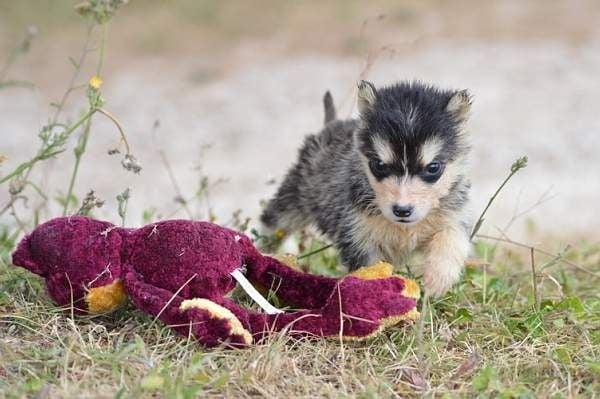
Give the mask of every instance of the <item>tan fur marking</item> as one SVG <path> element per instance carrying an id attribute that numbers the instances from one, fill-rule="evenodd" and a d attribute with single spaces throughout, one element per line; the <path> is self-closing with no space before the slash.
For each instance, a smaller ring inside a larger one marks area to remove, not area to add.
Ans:
<path id="1" fill-rule="evenodd" d="M 393 150 L 390 146 L 388 142 L 378 138 L 373 138 L 373 144 L 374 148 L 380 160 L 385 163 L 389 164 L 393 162 L 395 158 L 395 155 Z"/>
<path id="2" fill-rule="evenodd" d="M 393 220 L 391 210 L 394 205 L 411 205 L 415 208 L 415 212 L 423 217 L 432 209 L 438 207 L 440 199 L 448 194 L 453 183 L 456 179 L 458 175 L 464 173 L 464 164 L 460 160 L 447 165 L 441 178 L 435 184 L 430 184 L 423 181 L 418 177 L 409 177 L 407 176 L 403 179 L 393 176 L 378 181 L 370 176 L 370 183 L 376 195 L 376 202 L 384 214 Z"/>
<path id="3" fill-rule="evenodd" d="M 420 150 L 420 156 L 422 165 L 426 165 L 432 162 L 440 153 L 443 147 L 443 143 L 438 139 L 434 139 L 428 141 L 423 144 Z"/>

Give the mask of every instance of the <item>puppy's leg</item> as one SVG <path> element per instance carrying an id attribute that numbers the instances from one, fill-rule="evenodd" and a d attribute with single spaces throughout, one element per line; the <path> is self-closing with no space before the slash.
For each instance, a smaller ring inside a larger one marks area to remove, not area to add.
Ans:
<path id="1" fill-rule="evenodd" d="M 459 279 L 466 259 L 470 251 L 471 245 L 467 232 L 461 226 L 453 224 L 444 228 L 433 236 L 428 244 L 427 250 L 426 269 L 424 273 L 424 283 L 426 292 L 433 296 L 440 296 L 447 292 Z"/>
<path id="2" fill-rule="evenodd" d="M 308 225 L 307 213 L 303 212 L 301 193 L 299 189 L 302 179 L 299 166 L 295 166 L 288 174 L 279 188 L 275 196 L 269 201 L 260 218 L 262 225 L 262 231 L 268 235 L 278 229 L 282 229 L 287 233 L 300 230 Z"/>
<path id="3" fill-rule="evenodd" d="M 336 245 L 339 251 L 339 254 L 342 264 L 352 271 L 364 266 L 368 266 L 375 262 L 375 258 L 369 248 L 359 244 L 353 240 L 351 236 L 344 236 L 344 235 L 337 240 Z"/>
<path id="4" fill-rule="evenodd" d="M 339 253 L 341 260 L 342 264 L 346 266 L 350 271 L 354 271 L 361 267 L 370 265 L 371 264 L 369 256 L 358 250 L 349 245 L 339 247 Z"/>

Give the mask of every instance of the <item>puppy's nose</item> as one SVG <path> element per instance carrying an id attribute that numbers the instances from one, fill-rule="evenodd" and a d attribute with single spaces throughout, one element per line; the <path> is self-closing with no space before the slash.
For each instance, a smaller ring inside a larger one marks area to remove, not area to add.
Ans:
<path id="1" fill-rule="evenodd" d="M 409 205 L 407 206 L 394 205 L 392 209 L 394 215 L 398 217 L 404 218 L 408 217 L 412 214 L 414 207 Z"/>

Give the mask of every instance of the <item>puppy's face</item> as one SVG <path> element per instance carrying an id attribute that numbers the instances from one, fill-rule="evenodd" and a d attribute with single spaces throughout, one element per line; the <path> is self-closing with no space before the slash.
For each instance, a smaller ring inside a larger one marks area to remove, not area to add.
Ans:
<path id="1" fill-rule="evenodd" d="M 355 142 L 371 186 L 375 194 L 375 202 L 384 217 L 394 223 L 409 226 L 425 218 L 430 211 L 443 205 L 444 199 L 450 192 L 457 181 L 463 177 L 464 162 L 469 149 L 463 129 L 470 109 L 470 97 L 466 91 L 453 92 L 440 90 L 417 83 L 405 83 L 377 90 L 372 84 L 363 81 L 359 86 L 358 106 L 361 117 L 361 127 L 355 137 Z"/>

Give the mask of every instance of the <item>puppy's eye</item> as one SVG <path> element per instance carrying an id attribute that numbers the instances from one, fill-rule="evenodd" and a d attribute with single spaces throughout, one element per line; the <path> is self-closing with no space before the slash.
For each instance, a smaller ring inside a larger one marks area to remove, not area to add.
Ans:
<path id="1" fill-rule="evenodd" d="M 441 175 L 443 171 L 443 164 L 440 162 L 434 161 L 425 166 L 423 174 L 423 180 L 427 182 L 434 182 L 438 180 Z"/>
<path id="2" fill-rule="evenodd" d="M 441 163 L 437 162 L 430 162 L 426 167 L 426 173 L 432 175 L 436 175 L 440 173 L 442 168 Z"/>
<path id="3" fill-rule="evenodd" d="M 378 159 L 371 159 L 369 162 L 369 166 L 371 171 L 376 178 L 382 178 L 388 175 L 389 173 L 388 166 L 382 161 Z"/>

